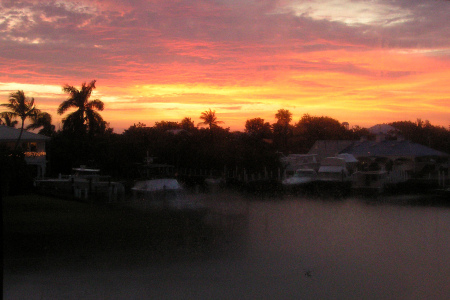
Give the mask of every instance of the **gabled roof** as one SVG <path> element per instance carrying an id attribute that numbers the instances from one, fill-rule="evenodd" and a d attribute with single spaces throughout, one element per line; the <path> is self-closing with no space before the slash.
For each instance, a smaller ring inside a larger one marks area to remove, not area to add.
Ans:
<path id="1" fill-rule="evenodd" d="M 15 128 L 2 125 L 0 125 L 0 141 L 7 141 L 5 142 L 12 141 L 17 141 L 18 138 L 20 134 L 20 129 Z M 49 137 L 24 130 L 22 134 L 21 141 L 45 141 L 50 139 Z"/>
<path id="2" fill-rule="evenodd" d="M 435 150 L 431 148 L 418 144 L 409 141 L 389 140 L 388 140 L 378 142 L 374 141 L 362 141 L 356 142 L 351 145 L 342 151 L 346 153 L 352 154 L 357 157 L 362 156 L 395 156 L 418 157 L 431 156 L 448 157 L 449 154 Z"/>

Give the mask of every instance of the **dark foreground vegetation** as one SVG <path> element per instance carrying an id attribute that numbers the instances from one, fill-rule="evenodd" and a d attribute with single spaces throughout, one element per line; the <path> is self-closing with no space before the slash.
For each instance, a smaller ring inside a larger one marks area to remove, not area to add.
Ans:
<path id="1" fill-rule="evenodd" d="M 34 195 L 22 195 L 24 196 L 6 197 L 2 200 L 3 222 L 3 250 L 5 271 L 10 272 L 45 269 L 53 267 L 57 268 L 90 266 L 95 267 L 143 265 L 160 261 L 175 261 L 184 257 L 200 257 L 210 252 L 210 248 L 213 243 L 212 236 L 213 229 L 205 225 L 200 217 L 180 213 L 165 211 L 144 212 L 122 207 L 89 204 Z"/>

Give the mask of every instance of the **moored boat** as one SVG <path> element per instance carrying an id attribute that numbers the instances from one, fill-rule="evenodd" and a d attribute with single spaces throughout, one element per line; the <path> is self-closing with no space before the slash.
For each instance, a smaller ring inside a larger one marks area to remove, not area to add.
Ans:
<path id="1" fill-rule="evenodd" d="M 346 166 L 346 162 L 343 158 L 333 157 L 329 157 L 322 160 L 321 165 L 318 172 L 318 178 L 316 186 L 317 192 L 319 195 L 324 196 L 328 195 L 336 197 L 342 197 L 350 192 L 351 184 L 350 178 L 348 170 Z"/>
<path id="2" fill-rule="evenodd" d="M 140 181 L 136 182 L 132 189 L 133 195 L 132 205 L 139 208 L 146 209 L 166 209 L 184 211 L 203 211 L 205 206 L 187 196 L 184 189 L 176 179 L 170 178 L 161 178 L 159 179 L 155 179 Z"/>
<path id="3" fill-rule="evenodd" d="M 317 172 L 313 169 L 299 169 L 295 171 L 294 175 L 287 178 L 282 181 L 282 185 L 285 190 L 292 191 L 302 191 L 307 192 L 313 190 L 314 183 L 318 180 L 318 176 Z"/>
<path id="4" fill-rule="evenodd" d="M 56 178 L 41 178 L 34 181 L 36 188 L 41 192 L 45 194 L 49 194 L 62 197 L 73 197 L 77 199 L 87 200 L 93 197 L 100 201 L 109 202 L 119 201 L 124 195 L 124 186 L 119 182 L 112 182 L 110 176 L 101 176 L 99 169 L 86 168 L 85 166 L 81 166 L 78 168 L 73 168 L 73 173 L 70 175 L 60 175 Z"/>

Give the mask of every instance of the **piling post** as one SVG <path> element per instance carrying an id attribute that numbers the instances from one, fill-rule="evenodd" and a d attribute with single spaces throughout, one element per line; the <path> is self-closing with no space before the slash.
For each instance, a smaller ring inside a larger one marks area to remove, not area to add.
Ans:
<path id="1" fill-rule="evenodd" d="M 442 178 L 443 176 L 442 184 L 445 189 L 445 173 L 446 172 L 442 171 Z"/>

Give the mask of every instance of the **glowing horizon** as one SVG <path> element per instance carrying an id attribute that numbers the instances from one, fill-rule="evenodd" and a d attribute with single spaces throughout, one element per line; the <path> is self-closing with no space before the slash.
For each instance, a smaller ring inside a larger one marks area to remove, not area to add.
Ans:
<path id="1" fill-rule="evenodd" d="M 39 108 L 50 113 L 57 128 L 62 118 L 56 114 L 57 106 L 68 97 L 61 91 L 64 83 L 80 87 L 81 83 L 97 79 L 97 88 L 91 98 L 103 100 L 105 108 L 101 115 L 119 133 L 138 122 L 151 126 L 158 121 L 179 121 L 188 116 L 198 124 L 201 112 L 211 108 L 227 128 L 243 131 L 247 119 L 260 117 L 273 124 L 278 108 L 291 110 L 294 124 L 305 114 L 331 117 L 354 126 L 369 127 L 378 123 L 421 119 L 446 128 L 450 125 L 450 36 L 450 1 L 439 0 L 420 4 L 405 0 L 350 1 L 346 0 L 286 1 L 188 1 L 122 1 L 31 1 L 21 5 L 8 1 L 0 2 L 0 103 L 6 103 L 9 93 L 23 89 L 27 97 L 34 97 Z"/>

